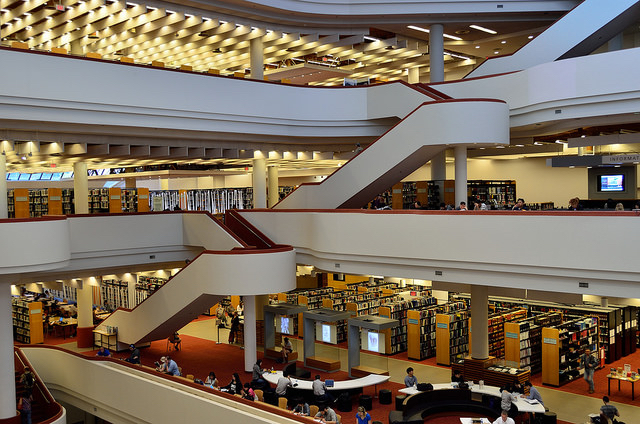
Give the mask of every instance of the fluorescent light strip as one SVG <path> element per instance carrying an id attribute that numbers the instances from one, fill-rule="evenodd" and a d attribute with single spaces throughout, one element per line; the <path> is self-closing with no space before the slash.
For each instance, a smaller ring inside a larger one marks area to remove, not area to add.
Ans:
<path id="1" fill-rule="evenodd" d="M 380 39 L 366 35 L 364 37 L 365 40 L 376 42 L 376 41 L 380 41 Z"/>
<path id="2" fill-rule="evenodd" d="M 481 31 L 486 32 L 490 34 L 497 34 L 497 32 L 493 30 L 479 26 L 480 25 L 471 25 L 468 27 Z"/>
<path id="3" fill-rule="evenodd" d="M 443 33 L 443 37 L 446 38 L 453 39 L 451 40 L 461 41 L 462 39 L 462 38 L 455 36 L 450 35 L 445 33 Z"/>
<path id="4" fill-rule="evenodd" d="M 447 54 L 452 57 L 460 58 L 461 59 L 468 60 L 471 58 L 467 57 L 453 53 L 449 52 L 445 52 L 445 54 Z"/>
<path id="5" fill-rule="evenodd" d="M 412 25 L 409 25 L 407 28 L 427 33 L 430 33 L 430 30 L 428 29 Z M 462 41 L 462 38 L 444 33 L 443 37 L 451 39 L 458 41 Z M 365 39 L 367 39 L 367 36 L 365 36 Z"/>
<path id="6" fill-rule="evenodd" d="M 409 25 L 408 28 L 411 29 L 423 32 L 428 33 L 431 31 L 428 29 L 423 28 L 412 25 Z"/>

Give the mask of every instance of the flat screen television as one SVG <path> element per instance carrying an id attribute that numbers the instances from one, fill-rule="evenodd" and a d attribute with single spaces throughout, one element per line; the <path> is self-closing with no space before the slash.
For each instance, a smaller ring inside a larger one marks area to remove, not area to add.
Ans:
<path id="1" fill-rule="evenodd" d="M 293 333 L 293 319 L 290 317 L 284 316 L 280 316 L 276 318 L 276 330 L 283 334 L 292 335 Z"/>
<path id="2" fill-rule="evenodd" d="M 361 348 L 364 350 L 380 353 L 385 353 L 385 334 L 367 330 L 363 329 L 361 332 Z"/>
<path id="3" fill-rule="evenodd" d="M 320 322 L 316 322 L 316 340 L 331 344 L 337 344 L 337 329 L 335 325 Z"/>
<path id="4" fill-rule="evenodd" d="M 598 186 L 597 190 L 600 192 L 625 192 L 625 183 L 623 174 L 617 174 L 613 175 L 598 175 Z"/>

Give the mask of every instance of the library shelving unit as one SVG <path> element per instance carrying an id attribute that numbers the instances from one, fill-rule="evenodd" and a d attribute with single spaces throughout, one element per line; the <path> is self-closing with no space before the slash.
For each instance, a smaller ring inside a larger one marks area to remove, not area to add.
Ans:
<path id="1" fill-rule="evenodd" d="M 128 283 L 120 280 L 103 280 L 101 286 L 101 292 L 103 301 L 103 305 L 108 311 L 113 311 L 120 307 L 127 308 L 129 307 L 128 290 Z"/>
<path id="2" fill-rule="evenodd" d="M 49 196 L 48 189 L 44 188 L 45 189 L 39 189 L 29 190 L 29 205 L 30 217 L 40 217 L 49 213 Z"/>
<path id="3" fill-rule="evenodd" d="M 519 364 L 519 368 L 530 367 L 532 374 L 540 372 L 542 368 L 542 328 L 554 326 L 561 324 L 562 320 L 562 314 L 555 312 L 547 312 L 515 322 L 508 322 L 504 324 L 505 338 L 505 360 L 510 363 Z"/>
<path id="4" fill-rule="evenodd" d="M 388 355 L 406 351 L 408 350 L 409 337 L 408 326 L 408 314 L 415 309 L 428 307 L 436 303 L 437 299 L 433 297 L 417 297 L 407 300 L 398 300 L 379 307 L 379 317 L 394 319 L 400 324 L 396 327 L 384 330 L 386 334 L 385 341 L 385 351 Z"/>
<path id="5" fill-rule="evenodd" d="M 430 209 L 439 209 L 440 202 L 451 205 L 455 205 L 455 180 L 433 180 L 427 182 L 428 188 L 428 196 L 427 203 Z"/>
<path id="6" fill-rule="evenodd" d="M 579 367 L 580 357 L 586 348 L 590 348 L 594 356 L 600 361 L 598 330 L 598 319 L 594 316 L 573 318 L 553 328 L 547 327 L 542 328 L 542 383 L 554 386 L 559 386 L 580 377 L 583 372 Z"/>
<path id="7" fill-rule="evenodd" d="M 464 355 L 468 352 L 469 330 L 469 312 L 461 310 L 453 313 L 436 315 L 436 360 L 439 365 L 450 365 L 457 358 Z"/>
<path id="8" fill-rule="evenodd" d="M 167 279 L 156 277 L 152 277 L 141 275 L 139 275 L 137 279 L 136 286 L 135 297 L 136 295 L 135 304 L 137 305 L 139 304 L 152 294 L 168 281 Z"/>
<path id="9" fill-rule="evenodd" d="M 436 332 L 437 328 L 436 321 L 437 314 L 449 314 L 464 310 L 468 307 L 464 301 L 457 301 L 439 305 L 431 304 L 418 309 L 407 310 L 407 350 L 409 359 L 421 360 L 436 356 Z"/>
<path id="10" fill-rule="evenodd" d="M 75 212 L 74 202 L 73 191 L 72 189 L 62 189 L 62 204 L 63 214 L 67 215 Z"/>
<path id="11" fill-rule="evenodd" d="M 8 218 L 15 218 L 15 207 L 14 194 L 14 190 L 10 189 L 11 190 L 7 190 L 7 204 Z"/>
<path id="12" fill-rule="evenodd" d="M 108 213 L 110 209 L 109 190 L 108 188 L 102 188 L 100 189 L 93 189 L 89 190 L 89 213 Z"/>
<path id="13" fill-rule="evenodd" d="M 42 303 L 40 302 L 31 302 L 21 299 L 13 299 L 12 304 L 14 335 L 15 340 L 20 343 L 31 344 L 41 343 L 44 341 Z"/>
<path id="14" fill-rule="evenodd" d="M 518 320 L 519 319 L 526 318 L 528 312 L 524 309 L 517 308 L 512 310 L 491 314 L 488 318 L 488 329 L 489 351 L 489 355 L 497 358 L 501 358 L 505 356 L 505 323 Z"/>
<path id="15" fill-rule="evenodd" d="M 488 205 L 494 205 L 499 208 L 509 205 L 515 204 L 516 198 L 516 182 L 511 180 L 494 181 L 488 180 L 469 180 L 467 183 L 468 198 L 476 198 Z"/>

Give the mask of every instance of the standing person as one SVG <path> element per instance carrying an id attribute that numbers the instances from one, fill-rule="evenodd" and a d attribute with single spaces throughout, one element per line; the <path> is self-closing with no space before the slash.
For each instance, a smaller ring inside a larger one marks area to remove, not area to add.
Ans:
<path id="1" fill-rule="evenodd" d="M 20 378 L 20 381 L 23 386 L 25 390 L 31 393 L 35 384 L 35 376 L 29 367 L 25 367 L 23 372 Z"/>
<path id="2" fill-rule="evenodd" d="M 237 312 L 233 312 L 233 316 L 231 320 L 231 326 L 228 340 L 229 344 L 232 344 L 236 339 L 240 324 L 240 320 Z"/>
<path id="3" fill-rule="evenodd" d="M 371 418 L 370 414 L 366 412 L 365 408 L 363 406 L 359 406 L 357 409 L 356 420 L 356 424 L 371 424 Z"/>
<path id="4" fill-rule="evenodd" d="M 30 391 L 25 389 L 22 392 L 19 399 L 17 408 L 20 412 L 21 420 L 21 424 L 32 424 L 32 407 L 31 409 L 33 399 Z"/>
<path id="5" fill-rule="evenodd" d="M 283 363 L 287 363 L 288 361 L 288 356 L 293 350 L 291 342 L 288 337 L 284 337 L 282 349 L 281 354 L 282 352 L 282 359 Z"/>
<path id="6" fill-rule="evenodd" d="M 501 411 L 501 416 L 496 419 L 493 423 L 494 424 L 515 424 L 514 420 L 508 416 L 508 411 L 504 410 Z"/>
<path id="7" fill-rule="evenodd" d="M 597 365 L 597 360 L 591 355 L 591 351 L 588 347 L 584 352 L 580 359 L 580 367 L 584 369 L 584 380 L 588 383 L 589 387 L 589 394 L 594 393 L 594 385 L 593 378 L 595 369 Z"/>
<path id="8" fill-rule="evenodd" d="M 418 382 L 417 378 L 414 375 L 414 369 L 411 367 L 406 368 L 407 376 L 405 376 L 404 382 L 406 387 L 412 387 L 417 386 Z"/>
<path id="9" fill-rule="evenodd" d="M 601 413 L 607 417 L 612 422 L 616 422 L 614 417 L 620 417 L 620 416 L 619 412 L 615 406 L 609 404 L 609 400 L 608 396 L 603 396 L 602 400 L 603 400 L 604 404 L 600 409 Z"/>

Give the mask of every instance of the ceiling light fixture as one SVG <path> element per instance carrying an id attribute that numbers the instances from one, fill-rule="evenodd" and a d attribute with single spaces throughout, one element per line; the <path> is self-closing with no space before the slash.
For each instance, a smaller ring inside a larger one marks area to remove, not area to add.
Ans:
<path id="1" fill-rule="evenodd" d="M 408 28 L 411 29 L 427 33 L 430 33 L 430 30 L 425 28 L 420 27 L 412 25 L 409 25 Z"/>
<path id="2" fill-rule="evenodd" d="M 458 41 L 462 41 L 462 38 L 455 36 L 450 35 L 445 33 L 443 33 L 443 37 Z"/>
<path id="3" fill-rule="evenodd" d="M 380 39 L 367 35 L 364 35 L 364 38 L 365 40 L 375 42 L 380 41 Z"/>
<path id="4" fill-rule="evenodd" d="M 497 34 L 497 32 L 496 31 L 473 24 L 474 25 L 470 25 L 470 29 L 471 28 L 481 31 L 486 32 L 490 34 Z"/>

